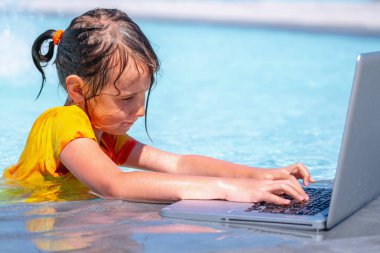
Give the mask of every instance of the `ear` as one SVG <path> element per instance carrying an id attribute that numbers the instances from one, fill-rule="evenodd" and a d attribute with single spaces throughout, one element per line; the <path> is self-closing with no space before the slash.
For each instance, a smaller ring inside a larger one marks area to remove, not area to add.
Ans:
<path id="1" fill-rule="evenodd" d="M 81 107 L 84 107 L 85 98 L 84 87 L 85 86 L 84 82 L 79 76 L 75 75 L 69 75 L 66 79 L 66 85 L 67 91 L 69 96 L 75 104 Z"/>

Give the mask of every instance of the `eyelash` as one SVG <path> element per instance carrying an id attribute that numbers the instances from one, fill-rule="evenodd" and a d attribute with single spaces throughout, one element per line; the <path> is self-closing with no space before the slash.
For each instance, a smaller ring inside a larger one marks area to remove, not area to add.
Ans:
<path id="1" fill-rule="evenodd" d="M 124 98 L 122 100 L 125 102 L 131 101 L 134 97 L 134 96 L 130 97 Z"/>

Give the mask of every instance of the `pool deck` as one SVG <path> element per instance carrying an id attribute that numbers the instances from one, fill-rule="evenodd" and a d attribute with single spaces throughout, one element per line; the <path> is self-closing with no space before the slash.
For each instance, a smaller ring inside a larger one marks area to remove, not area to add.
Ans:
<path id="1" fill-rule="evenodd" d="M 0 246 L 3 252 L 50 252 L 54 251 L 95 252 L 215 252 L 223 253 L 232 252 L 324 252 L 380 252 L 380 196 L 329 231 L 310 232 L 288 229 L 276 229 L 272 228 L 169 219 L 159 216 L 159 210 L 166 205 L 158 204 L 148 204 L 114 200 L 104 200 L 33 204 L 16 204 L 9 206 L 0 206 Z M 239 25 L 308 31 L 370 36 L 380 36 L 380 2 L 362 3 L 337 3 L 258 1 L 254 2 L 242 1 L 182 1 L 168 0 L 112 1 L 86 0 L 67 3 L 61 0 L 49 1 L 45 0 L 35 1 L 22 0 L 17 2 L 7 1 L 0 3 L 0 11 L 11 11 L 14 6 L 24 11 L 51 14 L 76 15 L 95 7 L 113 7 L 122 9 L 134 18 L 168 21 L 203 22 L 218 24 Z"/>
<path id="2" fill-rule="evenodd" d="M 153 204 L 139 203 L 117 200 L 95 200 L 31 204 L 24 203 L 0 206 L 0 245 L 3 252 L 99 252 L 128 252 L 132 253 L 147 252 L 157 253 L 178 252 L 194 252 L 198 253 L 215 252 L 221 253 L 240 252 L 261 252 L 265 253 L 306 252 L 320 253 L 333 252 L 380 252 L 380 198 L 377 198 L 331 230 L 317 232 L 233 224 L 206 222 L 164 218 L 159 215 L 160 210 L 165 204 Z"/>
<path id="3" fill-rule="evenodd" d="M 115 0 L 109 1 L 91 0 L 73 1 L 69 4 L 62 0 L 51 1 L 47 0 L 21 0 L 14 3 L 9 2 L 0 3 L 0 9 L 12 9 L 12 6 L 22 10 L 42 13 L 76 15 L 95 7 L 119 8 L 125 11 L 133 18 L 138 18 L 160 20 L 167 20 L 216 23 L 218 24 L 241 25 L 311 31 L 373 36 L 380 36 L 380 1 L 366 2 L 345 2 L 291 1 L 250 1 L 238 0 L 234 1 L 192 0 L 126 0 Z"/>

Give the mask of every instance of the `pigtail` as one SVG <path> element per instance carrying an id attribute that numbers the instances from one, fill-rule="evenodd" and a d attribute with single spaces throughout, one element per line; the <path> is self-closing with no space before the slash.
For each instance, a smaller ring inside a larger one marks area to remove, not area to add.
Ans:
<path id="1" fill-rule="evenodd" d="M 54 54 L 54 43 L 52 40 L 54 35 L 56 31 L 54 30 L 47 30 L 38 37 L 34 42 L 32 46 L 32 56 L 34 64 L 42 76 L 42 82 L 41 87 L 38 94 L 36 98 L 36 100 L 38 99 L 41 93 L 43 88 L 46 81 L 46 77 L 42 67 L 46 67 L 48 63 L 52 58 Z M 46 40 L 51 40 L 49 43 L 49 48 L 47 53 L 45 54 L 42 53 L 42 46 Z"/>

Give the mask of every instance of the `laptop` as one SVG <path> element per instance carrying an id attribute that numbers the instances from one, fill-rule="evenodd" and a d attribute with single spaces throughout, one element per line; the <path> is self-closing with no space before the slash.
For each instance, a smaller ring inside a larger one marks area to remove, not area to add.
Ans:
<path id="1" fill-rule="evenodd" d="M 332 188 L 326 187 L 309 187 L 304 189 L 311 198 L 308 202 L 285 206 L 262 203 L 244 203 L 215 200 L 181 200 L 162 209 L 160 213 L 164 217 L 232 223 L 274 226 L 310 230 L 319 230 L 330 229 L 368 203 L 380 194 L 380 185 L 378 181 L 380 177 L 380 51 L 362 54 L 358 56 L 349 105 L 335 178 Z"/>

